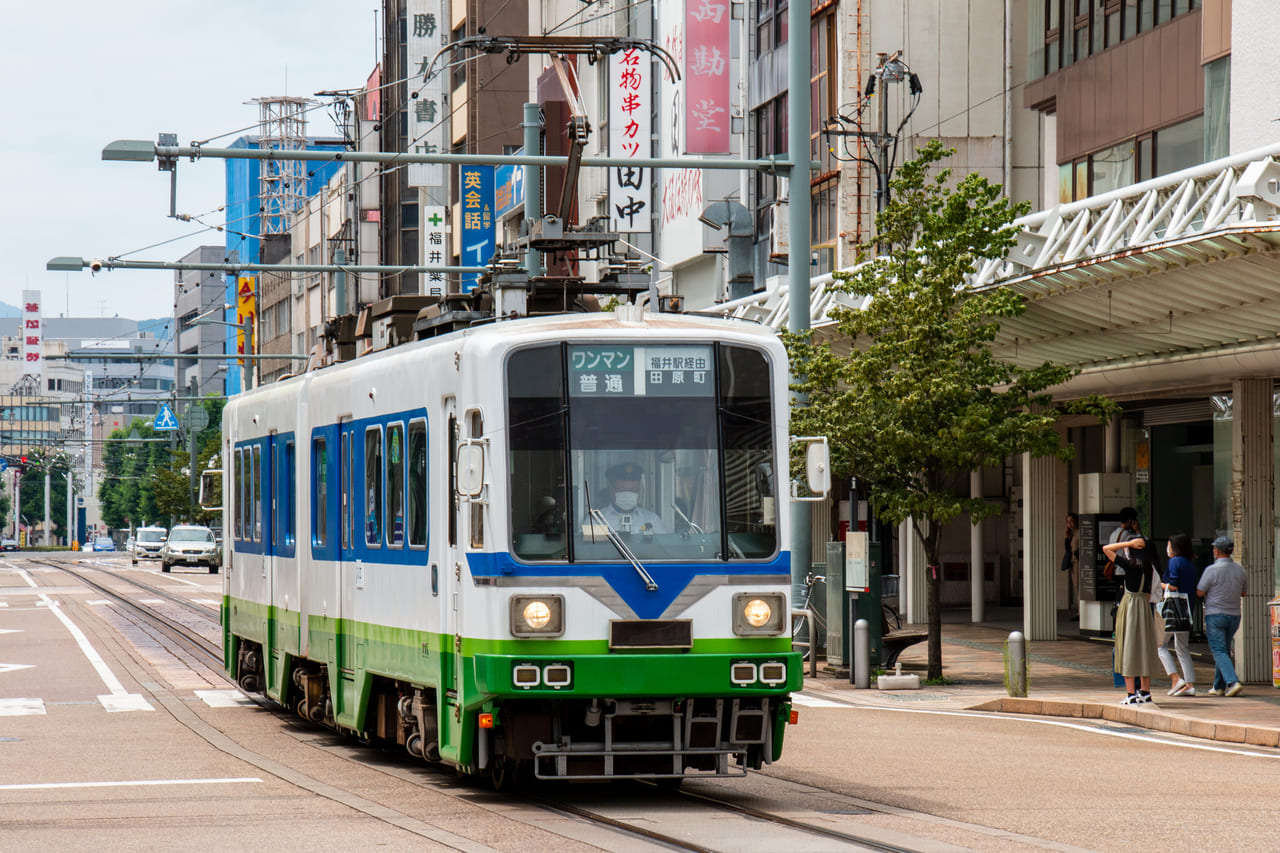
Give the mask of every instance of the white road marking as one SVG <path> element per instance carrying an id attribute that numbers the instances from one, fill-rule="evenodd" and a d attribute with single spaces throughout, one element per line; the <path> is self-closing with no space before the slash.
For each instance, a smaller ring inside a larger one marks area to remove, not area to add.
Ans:
<path id="1" fill-rule="evenodd" d="M 216 606 L 221 605 L 219 601 L 208 599 L 193 599 L 192 603 L 210 606 Z"/>
<path id="2" fill-rule="evenodd" d="M 852 706 L 841 703 L 831 701 L 800 693 L 791 694 L 790 700 L 793 704 L 805 707 L 822 708 L 848 708 Z"/>
<path id="3" fill-rule="evenodd" d="M 263 779 L 255 777 L 241 777 L 239 778 L 223 778 L 113 781 L 10 784 L 0 785 L 0 790 L 25 790 L 118 787 L 149 786 L 220 784 L 262 783 Z"/>
<path id="4" fill-rule="evenodd" d="M 184 578 L 173 573 L 170 573 L 168 579 L 173 582 L 183 583 L 195 587 L 203 589 L 207 588 L 206 584 L 197 582 Z"/>
<path id="5" fill-rule="evenodd" d="M 8 664 L 0 663 L 0 674 L 7 672 L 30 668 L 34 668 L 34 665 L 16 664 Z"/>
<path id="6" fill-rule="evenodd" d="M 210 707 L 232 707 L 252 705 L 256 704 L 239 690 L 231 689 L 222 690 L 194 690 L 195 695 L 201 699 Z"/>
<path id="7" fill-rule="evenodd" d="M 113 603 L 109 600 L 98 599 L 86 601 L 86 604 L 91 605 L 109 605 Z"/>
<path id="8" fill-rule="evenodd" d="M 9 699 L 0 699 L 0 716 L 45 715 L 46 711 L 43 700 L 31 698 L 11 698 Z"/>
<path id="9" fill-rule="evenodd" d="M 0 629 L 0 634 L 15 633 L 20 633 L 24 629 Z"/>
<path id="10" fill-rule="evenodd" d="M 147 599 L 138 599 L 138 603 L 149 605 L 155 605 L 162 604 L 165 602 L 161 599 L 153 598 L 149 598 Z"/>
<path id="11" fill-rule="evenodd" d="M 140 694 L 129 694 L 118 679 L 90 643 L 80 628 L 71 621 L 56 602 L 43 593 L 39 593 L 40 599 L 69 631 L 110 692 L 110 695 L 99 695 L 98 699 L 108 711 L 155 710 Z"/>

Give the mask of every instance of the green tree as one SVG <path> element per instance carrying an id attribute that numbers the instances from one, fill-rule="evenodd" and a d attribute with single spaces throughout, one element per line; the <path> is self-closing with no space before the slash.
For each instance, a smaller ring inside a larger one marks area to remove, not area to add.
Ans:
<path id="1" fill-rule="evenodd" d="M 976 291 L 965 284 L 979 260 L 1003 257 L 1014 243 L 1013 220 L 1027 210 L 1003 197 L 1002 188 L 973 173 L 949 188 L 950 170 L 940 169 L 930 178 L 931 166 L 954 153 L 934 140 L 897 171 L 890 203 L 877 219 L 879 255 L 848 274 L 837 274 L 835 287 L 862 300 L 862 309 L 836 308 L 830 313 L 849 351 L 842 353 L 808 333 L 786 336 L 797 381 L 793 388 L 807 396 L 807 404 L 793 408 L 792 433 L 828 435 L 832 448 L 832 470 L 839 476 L 859 478 L 879 518 L 894 525 L 908 520 L 927 557 L 928 679 L 942 678 L 940 601 L 942 526 L 964 513 L 975 522 L 998 511 L 995 505 L 956 493 L 950 484 L 958 476 L 1024 453 L 1070 459 L 1074 450 L 1061 442 L 1054 423 L 1064 411 L 1092 413 L 1105 420 L 1115 412 L 1115 405 L 1097 396 L 1056 407 L 1048 390 L 1074 376 L 1073 369 L 1048 363 L 1026 369 L 996 358 L 989 347 L 1003 320 L 1023 313 L 1022 295 L 1004 287 Z"/>
<path id="2" fill-rule="evenodd" d="M 50 519 L 51 537 L 60 537 L 65 534 L 67 505 L 66 498 L 66 477 L 69 461 L 63 454 L 39 450 L 28 454 L 28 462 L 19 482 L 19 506 L 24 524 L 30 525 L 32 535 L 35 536 L 35 526 L 44 520 L 45 473 L 50 474 Z"/>

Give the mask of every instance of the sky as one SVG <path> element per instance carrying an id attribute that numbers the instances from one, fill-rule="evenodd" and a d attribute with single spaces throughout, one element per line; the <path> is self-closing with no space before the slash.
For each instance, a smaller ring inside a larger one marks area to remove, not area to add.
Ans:
<path id="1" fill-rule="evenodd" d="M 224 233 L 170 219 L 170 176 L 151 163 L 103 162 L 100 151 L 118 138 L 156 141 L 160 132 L 176 132 L 180 145 L 199 140 L 223 148 L 242 135 L 255 134 L 258 109 L 252 98 L 285 95 L 309 97 L 321 90 L 361 88 L 377 63 L 378 0 L 111 0 L 9 2 L 0 32 L 0 78 L 10 93 L 0 120 L 0 150 L 7 172 L 6 191 L 0 195 L 0 302 L 20 307 L 23 290 L 41 290 L 44 316 L 154 318 L 173 314 L 173 272 L 122 270 L 70 273 L 45 271 L 47 260 L 57 256 L 175 261 L 200 245 L 224 245 Z M 224 224 L 225 161 L 212 158 L 178 163 L 177 210 L 211 225 Z M 327 108 L 309 112 L 308 135 L 335 136 Z"/>

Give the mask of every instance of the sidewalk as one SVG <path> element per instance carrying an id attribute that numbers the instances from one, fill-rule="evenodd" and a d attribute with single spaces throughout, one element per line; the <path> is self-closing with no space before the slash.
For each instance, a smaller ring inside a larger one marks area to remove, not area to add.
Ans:
<path id="1" fill-rule="evenodd" d="M 943 613 L 942 650 L 944 676 L 952 683 L 940 686 L 922 685 L 919 690 L 887 691 L 854 689 L 848 677 L 829 673 L 820 662 L 818 678 L 806 678 L 806 689 L 839 692 L 841 699 L 871 706 L 929 708 L 1105 719 L 1149 729 L 1226 742 L 1272 747 L 1280 746 L 1280 690 L 1269 684 L 1247 684 L 1243 693 L 1233 698 L 1207 696 L 1213 677 L 1213 662 L 1205 644 L 1192 644 L 1197 697 L 1169 697 L 1170 679 L 1161 673 L 1152 679 L 1152 704 L 1121 706 L 1125 691 L 1112 685 L 1112 641 L 1080 636 L 1076 623 L 1061 621 L 1058 640 L 1028 642 L 1028 698 L 1010 698 L 1004 687 L 1003 647 L 1011 631 L 1022 630 L 1020 609 L 998 609 L 987 614 L 988 621 L 972 624 L 967 611 Z M 925 675 L 928 649 L 923 641 L 904 650 L 900 657 L 903 672 Z"/>

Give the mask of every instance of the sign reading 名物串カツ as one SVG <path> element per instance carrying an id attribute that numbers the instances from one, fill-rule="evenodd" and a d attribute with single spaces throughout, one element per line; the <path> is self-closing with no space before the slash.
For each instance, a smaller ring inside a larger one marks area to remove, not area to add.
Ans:
<path id="1" fill-rule="evenodd" d="M 610 113 L 609 156 L 632 159 L 645 158 L 651 156 L 652 108 L 651 60 L 648 53 L 634 47 L 611 56 L 609 84 Z M 609 208 L 614 230 L 623 233 L 648 233 L 651 228 L 651 170 L 638 166 L 612 166 L 609 171 Z"/>

